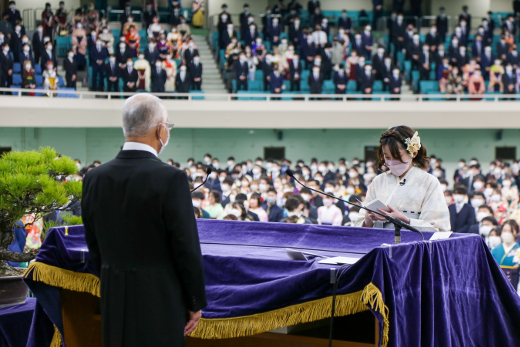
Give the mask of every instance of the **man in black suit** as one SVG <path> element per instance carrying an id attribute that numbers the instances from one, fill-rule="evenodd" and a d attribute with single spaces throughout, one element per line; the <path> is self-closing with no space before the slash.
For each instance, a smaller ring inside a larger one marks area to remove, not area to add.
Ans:
<path id="1" fill-rule="evenodd" d="M 462 68 L 467 64 L 469 63 L 469 57 L 466 51 L 466 47 L 465 46 L 461 46 L 460 45 L 458 54 L 456 57 L 456 62 L 455 64 L 458 68 L 460 72 L 462 72 Z"/>
<path id="2" fill-rule="evenodd" d="M 464 202 L 467 195 L 467 189 L 463 186 L 458 186 L 454 189 L 453 196 L 454 203 L 448 206 L 450 214 L 450 218 L 451 226 L 453 232 L 462 233 L 468 233 L 471 226 L 477 223 L 476 222 L 475 209 L 471 205 Z"/>
<path id="3" fill-rule="evenodd" d="M 505 72 L 502 76 L 503 90 L 503 94 L 516 94 L 516 89 L 515 89 L 517 81 L 512 65 L 508 63 L 505 68 Z M 516 100 L 513 98 L 509 99 L 512 100 Z M 503 99 L 506 100 L 508 99 Z"/>
<path id="4" fill-rule="evenodd" d="M 398 13 L 397 17 L 392 26 L 392 35 L 390 38 L 393 42 L 395 46 L 394 57 L 396 57 L 397 52 L 402 50 L 406 48 L 406 25 L 404 21 L 403 13 Z"/>
<path id="5" fill-rule="evenodd" d="M 36 28 L 36 29 L 33 35 L 32 40 L 32 47 L 34 54 L 35 63 L 39 65 L 41 53 L 44 49 L 43 40 L 43 28 L 41 24 Z"/>
<path id="6" fill-rule="evenodd" d="M 375 76 L 373 72 L 372 67 L 370 64 L 366 64 L 364 69 L 364 73 L 360 76 L 359 84 L 360 82 L 360 90 L 361 90 L 363 94 L 372 94 L 373 92 L 373 85 L 375 80 Z"/>
<path id="7" fill-rule="evenodd" d="M 244 38 L 245 34 L 248 30 L 248 24 L 249 26 L 248 19 L 250 15 L 249 6 L 248 4 L 244 4 L 243 7 L 243 12 L 241 13 L 239 18 L 240 26 L 241 37 Z"/>
<path id="8" fill-rule="evenodd" d="M 423 45 L 422 51 L 420 54 L 419 62 L 420 80 L 430 80 L 430 77 L 431 65 L 433 61 L 429 46 L 425 44 L 426 45 Z"/>
<path id="9" fill-rule="evenodd" d="M 219 48 L 222 49 L 226 49 L 226 48 L 231 42 L 232 38 L 238 39 L 237 33 L 233 28 L 233 23 L 232 25 L 231 23 L 227 25 L 227 28 L 222 31 L 219 32 Z"/>
<path id="10" fill-rule="evenodd" d="M 315 12 L 316 8 L 321 8 L 321 5 L 319 0 L 312 0 L 308 1 L 307 7 L 309 15 L 311 15 Z"/>
<path id="11" fill-rule="evenodd" d="M 97 39 L 95 47 L 90 50 L 90 62 L 92 69 L 92 89 L 95 91 L 104 91 L 104 79 L 105 61 L 107 57 L 107 51 L 101 39 Z"/>
<path id="12" fill-rule="evenodd" d="M 438 35 L 436 26 L 432 26 L 429 32 L 426 36 L 425 43 L 430 47 L 430 51 L 433 53 L 441 42 L 439 35 Z"/>
<path id="13" fill-rule="evenodd" d="M 322 94 L 322 88 L 324 81 L 324 77 L 320 70 L 319 66 L 314 66 L 308 78 L 308 84 L 310 88 L 310 94 Z"/>
<path id="14" fill-rule="evenodd" d="M 462 8 L 462 12 L 459 16 L 459 23 L 464 20 L 466 23 L 467 28 L 471 28 L 471 14 L 468 13 L 468 6 L 466 5 L 465 4 Z"/>
<path id="15" fill-rule="evenodd" d="M 145 53 L 145 58 L 150 64 L 150 66 L 154 66 L 155 62 L 159 59 L 160 59 L 159 53 L 157 49 L 155 49 L 155 45 L 153 42 L 149 42 L 148 45 L 148 46 L 145 50 L 144 55 Z"/>
<path id="16" fill-rule="evenodd" d="M 14 1 L 10 1 L 9 4 L 9 9 L 4 10 L 3 16 L 8 16 L 8 22 L 10 22 L 13 28 L 16 25 L 18 20 L 21 21 L 22 19 L 19 10 L 16 9 L 16 2 Z"/>
<path id="17" fill-rule="evenodd" d="M 141 16 L 142 20 L 143 29 L 148 29 L 148 28 L 153 22 L 153 18 L 157 16 L 157 12 L 153 9 L 153 7 L 151 3 L 147 3 L 145 10 L 143 11 Z"/>
<path id="18" fill-rule="evenodd" d="M 249 69 L 246 56 L 243 52 L 239 57 L 239 61 L 234 64 L 236 80 L 236 91 L 243 90 L 248 90 L 248 79 Z"/>
<path id="19" fill-rule="evenodd" d="M 413 70 L 414 69 L 419 69 L 419 62 L 421 51 L 421 49 L 422 45 L 420 41 L 420 37 L 418 34 L 414 34 L 411 42 L 409 42 L 407 50 L 407 58 L 412 61 L 411 65 Z"/>
<path id="20" fill-rule="evenodd" d="M 74 54 L 73 50 L 69 50 L 68 54 L 67 52 L 67 56 L 63 61 L 63 66 L 66 73 L 65 75 L 66 83 L 66 87 L 68 88 L 72 88 L 76 89 L 77 74 L 77 70 L 78 70 L 76 62 L 74 60 Z"/>
<path id="21" fill-rule="evenodd" d="M 244 42 L 246 46 L 251 46 L 255 43 L 256 39 L 260 37 L 259 33 L 258 33 L 256 25 L 253 23 L 251 23 L 244 33 L 242 37 L 241 37 Z"/>
<path id="22" fill-rule="evenodd" d="M 85 228 L 85 236 L 94 268 L 101 281 L 101 315 L 104 346 L 184 346 L 186 335 L 195 329 L 201 317 L 201 310 L 206 306 L 205 285 L 200 245 L 187 177 L 185 172 L 163 162 L 156 157 L 167 145 L 173 124 L 169 123 L 167 110 L 158 98 L 149 94 L 137 94 L 128 99 L 123 106 L 123 129 L 126 141 L 121 151 L 114 160 L 90 170 L 85 176 L 83 183 L 82 215 Z"/>
<path id="23" fill-rule="evenodd" d="M 482 54 L 484 53 L 484 46 L 482 36 L 479 34 L 477 34 L 473 43 L 471 47 L 472 57 L 475 58 L 480 64 Z"/>
<path id="24" fill-rule="evenodd" d="M 111 54 L 109 58 L 109 62 L 106 64 L 105 69 L 105 75 L 107 79 L 107 91 L 111 91 L 118 92 L 119 90 L 119 78 L 121 74 L 121 69 L 118 65 L 114 54 Z"/>
<path id="25" fill-rule="evenodd" d="M 25 61 L 30 60 L 33 67 L 35 65 L 35 61 L 33 55 L 31 51 L 31 48 L 27 42 L 23 47 L 21 52 L 20 55 L 20 62 L 23 64 Z"/>
<path id="26" fill-rule="evenodd" d="M 392 71 L 392 75 L 389 78 L 388 87 L 389 85 L 390 94 L 401 94 L 401 92 L 402 80 L 400 76 L 400 72 L 398 68 L 394 68 Z M 394 100 L 398 100 L 400 99 L 394 98 L 391 99 Z"/>
<path id="27" fill-rule="evenodd" d="M 342 28 L 343 29 L 348 33 L 350 33 L 350 31 L 352 28 L 352 19 L 349 17 L 348 16 L 347 10 L 343 9 L 341 17 L 338 20 L 338 28 Z"/>
<path id="28" fill-rule="evenodd" d="M 288 32 L 289 37 L 289 41 L 293 43 L 296 47 L 299 43 L 299 38 L 303 31 L 303 29 L 301 25 L 301 21 L 299 17 L 296 17 L 293 22 L 289 25 L 289 34 Z"/>
<path id="29" fill-rule="evenodd" d="M 440 39 L 441 43 L 445 43 L 446 35 L 448 31 L 448 19 L 445 13 L 445 8 L 441 6 L 439 10 L 440 12 L 436 19 L 436 25 Z"/>
<path id="30" fill-rule="evenodd" d="M 46 45 L 46 49 L 42 52 L 41 53 L 41 66 L 43 71 L 47 65 L 48 60 L 53 62 L 54 69 L 58 66 L 57 60 L 57 56 L 53 50 L 53 46 L 51 42 L 49 40 Z"/>
<path id="31" fill-rule="evenodd" d="M 510 52 L 510 44 L 506 42 L 505 37 L 505 35 L 501 35 L 500 40 L 496 45 L 496 53 L 497 57 L 501 59 L 502 61 L 506 61 L 508 53 Z"/>
<path id="32" fill-rule="evenodd" d="M 195 46 L 193 41 L 191 39 L 188 43 L 188 48 L 184 53 L 184 59 L 186 63 L 186 65 L 191 66 L 189 65 L 193 64 L 193 57 L 199 55 L 199 51 L 193 46 Z"/>
<path id="33" fill-rule="evenodd" d="M 158 60 L 156 60 L 151 72 L 152 92 L 159 93 L 164 93 L 165 91 L 165 84 L 167 77 L 166 72 L 163 68 L 162 65 L 162 61 Z"/>
<path id="34" fill-rule="evenodd" d="M 325 80 L 329 80 L 331 79 L 332 69 L 332 45 L 330 42 L 326 43 L 325 47 L 321 54 L 321 72 L 323 73 L 324 77 Z"/>
<path id="35" fill-rule="evenodd" d="M 388 92 L 389 88 L 389 82 L 392 75 L 392 72 L 395 67 L 392 63 L 391 57 L 387 56 L 386 56 L 383 62 L 383 64 L 379 73 L 381 74 L 381 79 L 383 82 L 383 90 Z"/>
<path id="36" fill-rule="evenodd" d="M 273 68 L 270 60 L 271 56 L 269 55 L 270 56 L 265 56 L 263 60 L 261 62 L 261 68 L 263 72 L 263 77 L 264 91 L 266 91 L 270 90 L 269 81 L 269 77 L 273 71 Z"/>
<path id="37" fill-rule="evenodd" d="M 358 56 L 361 57 L 365 57 L 366 53 L 366 50 L 363 44 L 362 36 L 360 33 L 356 33 L 354 36 L 354 38 L 351 42 L 352 50 L 354 50 L 356 51 Z"/>
<path id="38" fill-rule="evenodd" d="M 136 83 L 138 79 L 138 75 L 137 71 L 133 68 L 133 60 L 132 58 L 128 58 L 125 68 L 122 68 L 121 73 L 121 77 L 123 81 L 123 91 L 126 92 L 136 92 L 137 88 L 137 87 Z"/>
<path id="39" fill-rule="evenodd" d="M 295 54 L 292 60 L 289 64 L 289 68 L 290 84 L 291 84 L 290 91 L 301 91 L 301 81 L 302 65 L 299 60 L 299 56 Z"/>
<path id="40" fill-rule="evenodd" d="M 179 70 L 180 70 L 178 74 L 176 76 L 176 91 L 179 93 L 189 93 L 191 82 L 191 78 L 188 73 L 186 65 L 182 65 Z M 178 97 L 181 99 L 187 99 L 187 97 Z"/>
<path id="41" fill-rule="evenodd" d="M 349 77 L 345 71 L 344 68 L 344 64 L 342 63 L 338 65 L 338 70 L 335 72 L 333 80 L 335 87 L 335 94 L 346 94 L 347 85 L 348 83 Z"/>
<path id="42" fill-rule="evenodd" d="M 130 54 L 126 44 L 124 41 L 120 41 L 119 45 L 117 46 L 115 55 L 117 64 L 121 67 L 123 68 L 130 57 Z"/>
<path id="43" fill-rule="evenodd" d="M 196 54 L 193 58 L 193 62 L 194 63 L 189 66 L 189 72 L 190 76 L 192 79 L 192 89 L 195 90 L 201 90 L 202 77 L 203 69 L 202 63 L 200 63 L 200 57 Z"/>
<path id="44" fill-rule="evenodd" d="M 384 47 L 380 46 L 377 50 L 376 54 L 372 56 L 371 60 L 372 62 L 373 67 L 376 73 L 376 76 L 375 76 L 377 80 L 382 80 L 382 72 L 384 64 L 385 55 L 385 51 Z"/>
<path id="45" fill-rule="evenodd" d="M 124 12 L 120 15 L 120 19 L 121 27 L 124 27 L 125 23 L 129 22 L 128 21 L 128 18 L 132 17 L 132 21 L 133 19 L 133 14 L 132 16 L 131 6 L 129 2 L 125 3 Z"/>
<path id="46" fill-rule="evenodd" d="M 0 87 L 5 88 L 10 88 L 12 82 L 13 76 L 13 60 L 9 53 L 9 45 L 6 41 L 1 46 L 2 50 L 0 53 Z M 7 94 L 7 92 L 0 92 L 0 94 Z"/>
<path id="47" fill-rule="evenodd" d="M 516 71 L 517 68 L 520 64 L 520 56 L 518 53 L 516 45 L 514 45 L 512 50 L 508 55 L 506 62 L 512 65 L 514 71 Z"/>

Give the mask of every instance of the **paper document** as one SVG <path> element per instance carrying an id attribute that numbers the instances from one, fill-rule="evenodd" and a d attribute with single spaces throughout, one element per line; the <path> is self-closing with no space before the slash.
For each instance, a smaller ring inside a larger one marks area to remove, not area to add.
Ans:
<path id="1" fill-rule="evenodd" d="M 432 240 L 436 240 L 445 239 L 449 238 L 453 232 L 449 231 L 450 232 L 436 232 L 431 236 L 430 241 Z"/>
<path id="2" fill-rule="evenodd" d="M 360 258 L 346 257 L 332 257 L 334 258 L 330 258 L 319 261 L 320 264 L 329 264 L 336 265 L 351 264 L 355 264 L 359 259 Z"/>

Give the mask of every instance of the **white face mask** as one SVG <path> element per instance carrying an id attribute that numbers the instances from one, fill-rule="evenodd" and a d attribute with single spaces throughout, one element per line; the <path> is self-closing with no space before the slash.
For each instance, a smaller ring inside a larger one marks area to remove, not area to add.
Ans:
<path id="1" fill-rule="evenodd" d="M 508 180 L 504 180 L 502 183 L 503 187 L 508 188 L 511 186 L 511 181 Z"/>
<path id="2" fill-rule="evenodd" d="M 501 234 L 501 238 L 504 243 L 509 244 L 513 243 L 515 240 L 513 234 L 509 232 L 504 232 Z"/>
<path id="3" fill-rule="evenodd" d="M 479 232 L 481 236 L 487 237 L 489 234 L 492 228 L 493 227 L 489 226 L 485 225 L 487 226 L 482 226 L 479 228 Z"/>
<path id="4" fill-rule="evenodd" d="M 490 197 L 493 193 L 493 188 L 487 188 L 484 190 L 484 194 L 486 197 Z"/>
<path id="5" fill-rule="evenodd" d="M 131 68 L 133 66 L 133 62 L 130 61 L 129 63 L 128 61 L 126 65 Z"/>
<path id="6" fill-rule="evenodd" d="M 161 63 L 156 63 L 155 65 L 157 69 L 161 68 Z"/>
<path id="7" fill-rule="evenodd" d="M 229 185 L 225 184 L 221 185 L 221 188 L 223 192 L 228 192 L 230 189 Z"/>
<path id="8" fill-rule="evenodd" d="M 348 187 L 347 186 L 346 191 L 348 195 L 352 195 L 355 194 L 355 189 L 352 187 Z"/>
<path id="9" fill-rule="evenodd" d="M 462 203 L 464 200 L 464 196 L 459 194 L 455 194 L 454 196 L 453 194 L 453 199 L 455 203 Z"/>
<path id="10" fill-rule="evenodd" d="M 26 64 L 25 67 L 28 71 L 29 70 L 31 69 L 31 64 Z"/>
<path id="11" fill-rule="evenodd" d="M 186 72 L 186 67 L 184 66 L 180 68 L 181 73 L 182 72 Z"/>
<path id="12" fill-rule="evenodd" d="M 473 187 L 476 189 L 474 190 L 480 190 L 484 185 L 485 184 L 481 181 L 476 181 L 473 183 Z"/>
<path id="13" fill-rule="evenodd" d="M 29 39 L 24 37 L 22 40 L 22 43 L 25 43 L 23 44 L 28 43 L 29 40 L 27 40 Z"/>
<path id="14" fill-rule="evenodd" d="M 199 208 L 200 208 L 201 204 L 201 201 L 197 199 L 198 200 L 192 200 L 192 203 L 194 207 Z M 195 184 L 195 187 L 199 185 L 200 184 Z"/>
<path id="15" fill-rule="evenodd" d="M 477 221 L 480 222 L 484 219 L 484 218 L 489 216 L 488 212 L 477 212 L 476 217 Z"/>
<path id="16" fill-rule="evenodd" d="M 499 246 L 502 242 L 502 241 L 501 237 L 497 236 L 489 236 L 488 241 L 490 248 L 493 249 Z"/>
<path id="17" fill-rule="evenodd" d="M 471 200 L 471 205 L 476 208 L 477 208 L 483 205 L 486 202 L 483 199 L 479 198 L 475 198 Z"/>
<path id="18" fill-rule="evenodd" d="M 74 53 L 69 53 L 68 55 L 69 59 L 73 59 L 74 55 Z"/>
<path id="19" fill-rule="evenodd" d="M 24 51 L 25 53 L 29 53 L 30 51 L 30 47 L 24 47 Z"/>
<path id="20" fill-rule="evenodd" d="M 115 58 L 111 57 L 112 58 L 109 58 L 110 63 L 115 63 Z"/>
<path id="21" fill-rule="evenodd" d="M 333 200 L 329 199 L 323 199 L 323 204 L 325 207 L 329 207 L 332 206 L 333 202 Z"/>
<path id="22" fill-rule="evenodd" d="M 160 125 L 165 128 L 167 130 L 168 134 L 166 142 L 163 144 L 162 140 L 159 136 L 159 140 L 161 144 L 161 148 L 158 153 L 159 156 L 164 150 L 168 144 L 169 143 L 170 135 L 170 131 L 168 131 L 167 127 L 163 124 Z"/>
<path id="23" fill-rule="evenodd" d="M 502 198 L 501 197 L 499 194 L 493 194 L 490 199 L 493 202 L 500 202 Z"/>
<path id="24" fill-rule="evenodd" d="M 144 55 L 139 55 L 138 58 L 140 59 L 144 59 Z"/>
<path id="25" fill-rule="evenodd" d="M 263 192 L 267 191 L 268 187 L 268 185 L 264 183 L 260 183 L 259 185 L 259 189 L 262 193 Z"/>
<path id="26" fill-rule="evenodd" d="M 234 215 L 238 218 L 240 218 L 242 214 L 242 211 L 237 209 L 232 209 L 230 212 L 230 214 Z"/>

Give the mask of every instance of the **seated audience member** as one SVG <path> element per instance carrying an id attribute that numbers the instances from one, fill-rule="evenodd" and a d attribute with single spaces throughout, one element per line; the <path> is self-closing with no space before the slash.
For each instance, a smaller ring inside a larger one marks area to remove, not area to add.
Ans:
<path id="1" fill-rule="evenodd" d="M 261 222 L 268 222 L 268 216 L 266 212 L 262 207 L 261 198 L 260 194 L 256 193 L 255 193 L 253 194 L 252 194 L 249 200 L 249 211 L 254 213 L 259 216 L 258 217 Z"/>
<path id="2" fill-rule="evenodd" d="M 500 232 L 500 236 L 503 243 L 492 250 L 492 254 L 500 267 L 515 289 L 518 287 L 519 277 L 520 271 L 519 267 L 520 257 L 520 246 L 516 241 L 519 234 L 519 227 L 516 221 L 512 220 L 507 220 L 502 225 Z"/>
<path id="3" fill-rule="evenodd" d="M 488 240 L 491 229 L 496 228 L 498 227 L 498 223 L 494 217 L 490 216 L 485 216 L 487 217 L 482 218 L 482 220 L 476 224 L 472 225 L 469 230 L 469 233 L 480 234 L 485 240 L 488 245 L 489 245 Z M 496 244 L 493 248 L 497 246 Z"/>
<path id="4" fill-rule="evenodd" d="M 160 34 L 163 30 L 162 26 L 159 23 L 159 19 L 157 16 L 153 16 L 152 22 L 147 28 L 147 35 L 149 40 L 155 43 L 158 39 Z"/>
<path id="5" fill-rule="evenodd" d="M 191 193 L 193 207 L 199 209 L 201 218 L 205 219 L 209 219 L 210 217 L 209 213 L 203 209 L 202 208 L 204 199 L 204 195 L 203 193 L 199 191 L 194 191 L 196 192 Z"/>
<path id="6" fill-rule="evenodd" d="M 85 29 L 83 29 L 83 23 L 77 22 L 75 28 L 72 33 L 72 40 L 73 50 L 75 54 L 75 60 L 80 68 L 86 65 L 87 43 L 88 45 L 87 39 L 87 35 Z"/>
<path id="7" fill-rule="evenodd" d="M 291 83 L 291 91 L 300 91 L 301 89 L 301 81 L 302 65 L 299 60 L 299 56 L 294 54 L 293 58 L 289 64 L 289 79 Z"/>
<path id="8" fill-rule="evenodd" d="M 219 191 L 214 190 L 209 193 L 208 197 L 208 201 L 209 203 L 206 209 L 212 219 L 216 219 L 220 217 L 223 213 L 224 209 L 221 204 L 221 195 Z"/>
<path id="9" fill-rule="evenodd" d="M 159 93 L 164 93 L 165 91 L 165 84 L 167 79 L 167 75 L 165 70 L 164 70 L 162 66 L 163 64 L 160 60 L 156 60 L 156 61 L 152 70 L 151 74 L 152 92 Z"/>
<path id="10" fill-rule="evenodd" d="M 477 69 L 471 76 L 468 81 L 468 93 L 473 95 L 474 94 L 484 94 L 485 92 L 485 82 L 481 74 L 481 72 L 479 68 L 477 68 Z M 479 99 L 474 99 L 477 100 L 481 100 Z"/>
<path id="11" fill-rule="evenodd" d="M 493 226 L 487 238 L 487 245 L 491 251 L 501 245 L 502 241 L 501 237 L 500 228 L 497 226 Z"/>
<path id="12" fill-rule="evenodd" d="M 303 199 L 300 199 L 295 196 L 292 196 L 287 199 L 284 206 L 287 212 L 287 218 L 290 218 L 289 222 L 294 223 L 301 224 L 313 224 L 308 218 L 303 215 L 303 210 L 305 205 Z M 283 218 L 278 222 L 288 222 Z"/>
<path id="13" fill-rule="evenodd" d="M 341 226 L 343 218 L 343 214 L 339 208 L 334 204 L 334 198 L 324 195 L 322 198 L 323 206 L 318 208 L 318 220 L 319 224 L 326 225 L 334 225 Z"/>
<path id="14" fill-rule="evenodd" d="M 464 202 L 467 198 L 467 189 L 463 186 L 457 186 L 454 190 L 453 194 L 453 198 L 454 204 L 448 206 L 450 214 L 450 219 L 452 231 L 459 233 L 468 233 L 470 227 L 476 223 L 476 219 L 475 212 L 474 208 L 469 204 Z"/>
<path id="15" fill-rule="evenodd" d="M 242 201 L 236 201 L 232 203 L 231 204 L 231 211 L 230 211 L 232 215 L 236 216 L 238 220 L 243 221 L 255 221 L 255 217 L 254 217 L 253 213 L 248 212 Z"/>
<path id="16" fill-rule="evenodd" d="M 149 62 L 150 66 L 154 66 L 156 61 L 160 58 L 158 50 L 155 49 L 156 44 L 153 42 L 149 42 L 147 47 L 144 52 L 145 58 L 148 62 Z"/>
<path id="17" fill-rule="evenodd" d="M 76 89 L 77 74 L 78 68 L 77 64 L 74 59 L 74 54 L 73 50 L 69 50 L 67 54 L 67 59 L 66 57 L 63 61 L 63 65 L 65 72 L 66 87 Z"/>
<path id="18" fill-rule="evenodd" d="M 113 35 L 106 25 L 104 28 L 103 26 L 101 32 L 98 37 L 104 44 L 104 48 L 105 46 L 109 54 L 114 54 L 114 48 L 113 48 L 115 40 Z"/>
<path id="19" fill-rule="evenodd" d="M 273 71 L 269 77 L 270 86 L 271 90 L 271 94 L 281 94 L 284 84 L 283 85 L 284 78 L 281 73 L 280 73 L 278 64 L 274 64 Z"/>
<path id="20" fill-rule="evenodd" d="M 53 62 L 49 60 L 46 65 L 46 69 L 42 72 L 42 76 L 44 80 L 43 83 L 43 89 L 46 90 L 57 90 L 58 88 L 58 77 Z M 50 91 L 47 95 L 49 96 L 51 95 Z"/>
<path id="21" fill-rule="evenodd" d="M 151 91 L 151 67 L 149 62 L 145 58 L 144 53 L 140 52 L 138 56 L 138 60 L 134 61 L 134 69 L 137 70 L 138 75 L 137 86 L 137 90 L 142 90 Z"/>
<path id="22" fill-rule="evenodd" d="M 495 59 L 494 65 L 491 66 L 489 70 L 489 77 L 490 81 L 489 82 L 488 91 L 492 92 L 497 91 L 503 92 L 503 88 L 502 77 L 504 73 L 505 72 L 500 59 Z"/>
<path id="23" fill-rule="evenodd" d="M 181 24 L 177 25 L 177 30 L 181 36 L 183 41 L 188 39 L 188 38 L 191 34 L 190 30 L 190 26 L 186 23 L 186 19 L 184 17 L 180 17 L 180 23 Z"/>
<path id="24" fill-rule="evenodd" d="M 516 83 L 517 85 L 516 75 L 513 71 L 513 66 L 509 63 L 508 63 L 505 68 L 505 72 L 502 77 L 503 91 L 504 94 L 516 94 Z M 511 98 L 511 100 L 516 100 L 513 98 Z M 506 100 L 508 99 L 503 99 Z"/>
<path id="25" fill-rule="evenodd" d="M 138 74 L 136 70 L 134 69 L 133 64 L 133 60 L 132 58 L 128 58 L 124 68 L 122 68 L 121 72 L 121 76 L 123 83 L 123 91 L 126 92 L 136 92 L 137 90 L 137 86 Z"/>
<path id="26" fill-rule="evenodd" d="M 109 57 L 109 62 L 105 66 L 105 76 L 107 79 L 107 91 L 110 92 L 110 91 L 119 92 L 119 78 L 121 75 L 121 69 L 117 64 L 115 55 L 111 54 Z"/>
<path id="27" fill-rule="evenodd" d="M 187 70 L 187 68 L 185 65 L 181 65 L 179 69 L 179 72 L 176 77 L 176 91 L 179 93 L 188 93 L 190 89 L 191 79 Z M 184 98 L 186 97 L 181 97 Z"/>
<path id="28" fill-rule="evenodd" d="M 36 87 L 35 73 L 33 67 L 33 66 L 30 60 L 26 60 L 23 64 L 22 77 L 22 83 L 21 87 L 27 89 L 35 89 Z M 34 93 L 29 94 L 34 96 Z"/>
<path id="29" fill-rule="evenodd" d="M 267 190 L 264 209 L 266 210 L 266 214 L 268 215 L 268 221 L 271 222 L 278 222 L 283 219 L 283 210 L 276 204 L 277 200 L 277 192 L 275 189 L 271 188 Z"/>
<path id="30" fill-rule="evenodd" d="M 335 87 L 335 94 L 346 94 L 346 90 L 349 78 L 344 68 L 344 67 L 343 63 L 339 64 L 338 68 L 334 75 L 334 79 L 333 79 Z"/>
<path id="31" fill-rule="evenodd" d="M 137 28 L 134 26 L 130 26 L 128 32 L 125 36 L 125 40 L 129 54 L 129 56 L 133 58 L 138 56 L 137 55 L 137 54 L 140 50 L 140 37 Z"/>

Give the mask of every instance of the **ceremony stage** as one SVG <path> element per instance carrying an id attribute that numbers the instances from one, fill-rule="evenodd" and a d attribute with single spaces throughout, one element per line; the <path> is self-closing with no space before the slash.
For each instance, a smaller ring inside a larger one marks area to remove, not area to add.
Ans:
<path id="1" fill-rule="evenodd" d="M 287 258 L 286 247 L 328 256 L 345 256 L 360 259 L 345 272 L 339 283 L 336 305 L 335 347 L 386 346 L 520 346 L 520 299 L 499 268 L 480 236 L 454 233 L 449 239 L 422 242 L 419 234 L 402 230 L 402 244 L 389 246 L 394 240 L 394 230 L 385 230 L 327 226 L 207 220 L 197 220 L 204 262 L 208 306 L 203 311 L 203 319 L 186 344 L 191 347 L 248 346 L 288 347 L 293 346 L 325 346 L 327 341 L 323 335 L 325 320 L 330 317 L 332 301 L 331 267 L 337 266 L 318 264 L 319 260 L 297 261 Z M 38 299 L 27 346 L 59 346 L 63 338 L 68 346 L 101 346 L 99 307 L 99 280 L 95 275 L 89 257 L 82 226 L 51 229 L 36 260 L 27 271 L 25 281 Z M 358 330 L 371 341 L 353 342 L 340 341 Z M 132 276 L 132 268 L 120 270 L 124 276 Z M 425 239 L 429 240 L 433 233 L 424 232 Z M 292 327 L 286 331 L 271 332 L 284 327 Z"/>

